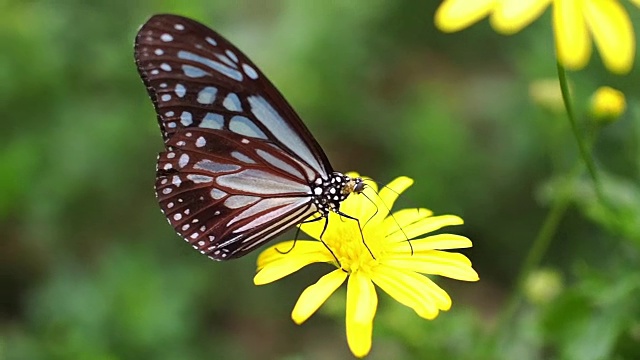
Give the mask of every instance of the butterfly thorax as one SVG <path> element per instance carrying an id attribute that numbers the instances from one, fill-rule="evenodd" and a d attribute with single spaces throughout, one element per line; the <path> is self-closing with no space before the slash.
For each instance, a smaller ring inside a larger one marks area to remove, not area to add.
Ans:
<path id="1" fill-rule="evenodd" d="M 323 216 L 327 216 L 330 211 L 339 212 L 340 203 L 346 199 L 351 193 L 360 193 L 365 189 L 365 184 L 361 178 L 352 178 L 339 172 L 335 172 L 330 175 L 329 179 L 324 179 L 320 178 L 316 179 L 313 185 L 313 202 Z"/>

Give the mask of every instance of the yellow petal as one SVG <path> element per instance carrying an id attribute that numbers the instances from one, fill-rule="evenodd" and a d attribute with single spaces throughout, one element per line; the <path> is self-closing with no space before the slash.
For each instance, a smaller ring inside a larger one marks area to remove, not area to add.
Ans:
<path id="1" fill-rule="evenodd" d="M 299 298 L 291 314 L 292 318 L 295 323 L 300 324 L 307 320 L 335 291 L 344 281 L 347 277 L 347 273 L 339 269 L 331 272 L 323 276 L 314 284 L 305 289 Z"/>
<path id="2" fill-rule="evenodd" d="M 412 178 L 402 176 L 395 179 L 390 183 L 383 187 L 377 194 L 372 192 L 366 193 L 370 200 L 371 200 L 376 204 L 372 204 L 373 208 L 369 215 L 368 219 L 373 215 L 372 221 L 378 222 L 383 221 L 390 211 L 398 197 L 398 196 L 414 183 Z"/>
<path id="3" fill-rule="evenodd" d="M 583 16 L 583 0 L 557 0 L 554 2 L 553 15 L 557 56 L 560 63 L 568 69 L 575 70 L 583 68 L 588 62 L 591 52 L 591 44 L 585 22 Z"/>
<path id="4" fill-rule="evenodd" d="M 378 195 L 381 201 L 386 205 L 387 209 L 392 208 L 399 195 L 412 185 L 414 183 L 413 179 L 405 176 L 402 176 L 395 179 L 387 185 L 380 190 Z"/>
<path id="5" fill-rule="evenodd" d="M 373 326 L 373 321 L 377 307 L 377 297 L 375 288 L 370 280 L 360 272 L 353 272 L 349 278 L 347 289 L 346 320 L 346 324 L 347 342 L 354 356 L 359 357 L 365 357 L 369 352 L 371 347 Z"/>
<path id="6" fill-rule="evenodd" d="M 433 212 L 427 209 L 423 208 L 411 208 L 407 209 L 403 209 L 393 213 L 389 216 L 384 219 L 383 226 L 385 230 L 385 236 L 388 236 L 394 232 L 399 231 L 400 227 L 405 227 L 409 225 L 417 222 L 425 218 L 432 216 Z"/>
<path id="7" fill-rule="evenodd" d="M 629 72 L 633 64 L 635 49 L 635 40 L 634 31 L 628 15 L 624 8 L 617 1 L 609 0 L 593 0 L 585 2 L 585 16 L 586 22 L 593 36 L 598 49 L 605 65 L 610 71 L 620 74 L 625 74 Z"/>
<path id="8" fill-rule="evenodd" d="M 380 265 L 374 269 L 372 276 L 374 283 L 396 300 L 402 304 L 411 308 L 421 317 L 428 319 L 432 319 L 436 317 L 440 310 L 448 310 L 451 305 L 451 300 L 447 293 L 425 276 L 409 271 L 400 270 L 390 266 Z"/>
<path id="9" fill-rule="evenodd" d="M 523 28 L 527 26 L 541 15 L 552 0 L 502 0 L 495 8 L 491 15 L 490 20 L 492 27 L 497 31 L 504 34 L 513 34 L 519 31 Z"/>
<path id="10" fill-rule="evenodd" d="M 453 32 L 461 30 L 480 20 L 489 14 L 496 4 L 496 0 L 445 0 L 436 11 L 434 20 L 437 28 L 444 32 Z"/>
<path id="11" fill-rule="evenodd" d="M 269 263 L 260 269 L 254 278 L 254 285 L 263 285 L 278 280 L 295 272 L 307 265 L 318 262 L 331 262 L 335 260 L 325 249 L 325 252 L 318 252 L 294 254 L 289 253 L 277 260 Z"/>
<path id="12" fill-rule="evenodd" d="M 289 257 L 293 254 L 300 254 L 319 253 L 326 252 L 326 249 L 322 243 L 317 241 L 311 241 L 301 240 L 295 241 L 291 240 L 278 243 L 267 248 L 258 256 L 257 265 L 258 270 L 273 262 L 278 261 L 285 257 Z"/>
<path id="13" fill-rule="evenodd" d="M 419 239 L 396 243 L 387 247 L 387 251 L 405 253 L 413 249 L 414 253 L 425 251 L 434 250 L 456 249 L 473 247 L 471 240 L 463 236 L 452 234 L 438 234 Z"/>
<path id="14" fill-rule="evenodd" d="M 387 236 L 386 241 L 389 242 L 396 242 L 405 241 L 439 229 L 445 226 L 458 225 L 462 224 L 464 222 L 460 217 L 452 215 L 443 215 L 439 216 L 429 217 L 407 226 L 403 227 L 402 231 L 397 231 Z"/>
<path id="15" fill-rule="evenodd" d="M 398 268 L 425 274 L 438 275 L 464 281 L 478 281 L 479 277 L 475 270 L 471 267 L 471 263 L 467 257 L 462 254 L 435 250 L 431 251 L 411 254 L 412 253 L 397 254 L 384 260 L 384 264 Z"/>

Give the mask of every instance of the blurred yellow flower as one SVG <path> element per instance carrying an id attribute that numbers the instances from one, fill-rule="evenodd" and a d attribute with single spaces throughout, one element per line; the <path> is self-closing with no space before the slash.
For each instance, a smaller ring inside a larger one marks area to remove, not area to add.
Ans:
<path id="1" fill-rule="evenodd" d="M 527 297 L 533 304 L 540 305 L 547 304 L 557 297 L 563 291 L 563 282 L 560 272 L 550 269 L 540 269 L 530 273 L 525 282 L 525 293 Z"/>
<path id="2" fill-rule="evenodd" d="M 626 109 L 626 104 L 625 95 L 620 91 L 607 86 L 598 88 L 591 98 L 591 113 L 596 120 L 608 122 L 613 121 L 620 117 Z"/>
<path id="3" fill-rule="evenodd" d="M 424 274 L 438 275 L 465 281 L 477 281 L 478 277 L 468 258 L 461 254 L 441 250 L 472 247 L 471 241 L 466 237 L 450 234 L 439 234 L 413 239 L 446 226 L 462 224 L 462 219 L 452 215 L 432 216 L 432 212 L 426 209 L 404 209 L 387 216 L 398 195 L 414 182 L 411 178 L 399 177 L 377 193 L 376 185 L 369 181 L 363 196 L 351 196 L 342 203 L 341 210 L 345 213 L 360 219 L 367 248 L 363 243 L 357 223 L 333 213 L 329 214 L 329 225 L 322 239 L 340 261 L 338 265 L 334 257 L 320 241 L 297 241 L 290 252 L 293 241 L 284 242 L 270 247 L 260 254 L 254 284 L 260 285 L 272 282 L 291 274 L 309 264 L 320 262 L 333 264 L 336 268 L 303 291 L 292 312 L 292 319 L 298 324 L 304 323 L 347 279 L 346 332 L 348 345 L 355 356 L 364 357 L 369 353 L 372 341 L 373 322 L 378 302 L 375 284 L 397 301 L 411 308 L 420 316 L 426 319 L 434 319 L 440 310 L 447 311 L 451 305 L 451 300 L 447 293 Z M 325 221 L 301 224 L 301 229 L 315 239 L 319 239 Z"/>
<path id="4" fill-rule="evenodd" d="M 633 65 L 635 50 L 635 35 L 629 16 L 622 5 L 616 0 L 445 0 L 437 10 L 435 16 L 435 25 L 444 32 L 452 32 L 461 30 L 489 15 L 492 27 L 497 31 L 504 34 L 512 34 L 518 32 L 540 16 L 549 5 L 553 5 L 553 19 L 557 57 L 561 64 L 569 69 L 575 70 L 583 68 L 588 62 L 591 54 L 591 36 L 593 38 L 605 65 L 611 72 L 622 74 L 628 73 Z M 635 4 L 640 6 L 640 1 L 632 0 Z"/>
<path id="5" fill-rule="evenodd" d="M 564 113 L 565 109 L 562 95 L 560 85 L 557 78 L 553 78 L 549 79 L 539 79 L 530 83 L 529 88 L 529 96 L 534 103 L 542 108 L 550 111 L 554 113 Z"/>

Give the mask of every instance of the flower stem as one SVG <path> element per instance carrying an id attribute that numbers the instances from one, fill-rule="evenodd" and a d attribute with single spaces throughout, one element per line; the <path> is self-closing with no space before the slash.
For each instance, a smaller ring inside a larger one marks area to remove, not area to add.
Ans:
<path id="1" fill-rule="evenodd" d="M 559 81 L 564 104 L 574 137 L 577 143 L 579 149 L 580 155 L 586 166 L 589 174 L 593 182 L 595 192 L 601 204 L 606 207 L 606 204 L 602 190 L 601 184 L 591 153 L 588 149 L 584 139 L 579 130 L 571 102 L 566 74 L 564 67 L 557 61 L 557 68 Z"/>

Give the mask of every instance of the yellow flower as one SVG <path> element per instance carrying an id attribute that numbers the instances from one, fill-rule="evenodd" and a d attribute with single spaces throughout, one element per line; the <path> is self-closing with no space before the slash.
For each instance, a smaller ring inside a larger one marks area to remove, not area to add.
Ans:
<path id="1" fill-rule="evenodd" d="M 540 305 L 547 304 L 557 297 L 563 291 L 563 283 L 561 275 L 559 272 L 551 269 L 541 269 L 530 272 L 525 282 L 524 291 L 530 301 L 534 304 Z"/>
<path id="2" fill-rule="evenodd" d="M 557 79 L 540 79 L 532 82 L 529 86 L 529 94 L 534 103 L 545 109 L 555 113 L 564 113 L 565 109 L 560 86 Z"/>
<path id="3" fill-rule="evenodd" d="M 466 281 L 478 281 L 478 274 L 472 269 L 470 260 L 461 254 L 441 250 L 472 247 L 471 241 L 466 237 L 450 234 L 439 234 L 413 239 L 446 226 L 462 224 L 462 219 L 452 215 L 432 216 L 432 212 L 426 209 L 404 209 L 387 216 L 398 195 L 413 183 L 412 179 L 400 176 L 377 193 L 376 185 L 368 181 L 364 194 L 352 195 L 341 204 L 341 211 L 360 220 L 365 241 L 365 247 L 356 221 L 344 218 L 334 213 L 329 214 L 329 225 L 322 239 L 339 260 L 339 265 L 323 243 L 317 240 L 311 241 L 289 241 L 272 246 L 260 254 L 254 284 L 260 285 L 276 281 L 310 264 L 320 262 L 334 264 L 336 268 L 303 291 L 292 312 L 293 321 L 300 324 L 307 320 L 347 278 L 346 327 L 347 341 L 353 354 L 358 357 L 366 356 L 371 349 L 373 323 L 378 301 L 375 284 L 397 301 L 411 308 L 420 316 L 426 319 L 434 319 L 440 310 L 447 311 L 451 305 L 451 300 L 447 293 L 424 274 L 438 275 Z M 301 230 L 318 240 L 324 225 L 324 220 L 301 224 Z"/>
<path id="4" fill-rule="evenodd" d="M 613 121 L 620 117 L 626 108 L 626 102 L 624 94 L 622 92 L 607 86 L 599 87 L 591 98 L 591 112 L 596 120 L 607 122 Z"/>
<path id="5" fill-rule="evenodd" d="M 461 30 L 489 15 L 490 23 L 495 30 L 504 34 L 512 34 L 518 32 L 540 16 L 550 4 L 553 8 L 553 19 L 557 57 L 566 68 L 574 70 L 581 69 L 587 64 L 591 54 L 591 35 L 594 40 L 606 67 L 612 72 L 622 74 L 629 72 L 633 64 L 635 52 L 635 36 L 629 16 L 622 5 L 616 0 L 445 0 L 438 9 L 435 15 L 436 27 L 445 32 L 452 32 Z M 640 5 L 640 1 L 633 0 L 636 5 Z"/>

